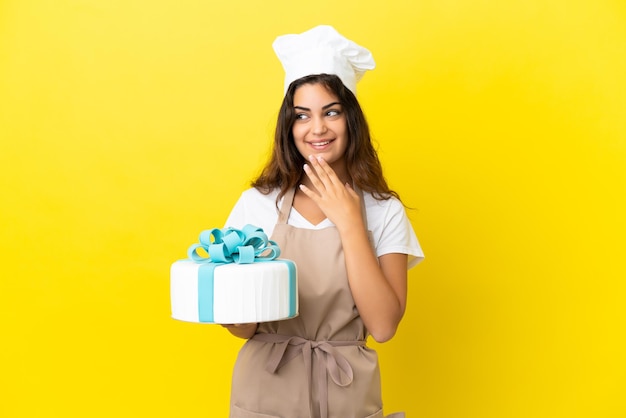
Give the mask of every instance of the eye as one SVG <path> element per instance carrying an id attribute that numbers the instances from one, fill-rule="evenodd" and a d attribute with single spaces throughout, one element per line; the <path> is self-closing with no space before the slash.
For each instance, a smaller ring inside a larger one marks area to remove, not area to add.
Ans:
<path id="1" fill-rule="evenodd" d="M 327 111 L 326 115 L 330 117 L 339 116 L 341 113 L 341 111 L 336 109 L 332 109 Z"/>
<path id="2" fill-rule="evenodd" d="M 298 113 L 295 115 L 295 119 L 298 120 L 304 120 L 308 118 L 308 115 L 304 113 Z"/>

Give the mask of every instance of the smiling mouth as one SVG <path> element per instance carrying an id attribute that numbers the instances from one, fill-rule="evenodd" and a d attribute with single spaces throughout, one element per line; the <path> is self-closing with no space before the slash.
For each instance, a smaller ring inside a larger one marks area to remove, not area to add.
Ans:
<path id="1" fill-rule="evenodd" d="M 309 142 L 310 145 L 314 147 L 321 147 L 329 144 L 334 140 L 328 140 L 324 141 L 314 142 Z"/>

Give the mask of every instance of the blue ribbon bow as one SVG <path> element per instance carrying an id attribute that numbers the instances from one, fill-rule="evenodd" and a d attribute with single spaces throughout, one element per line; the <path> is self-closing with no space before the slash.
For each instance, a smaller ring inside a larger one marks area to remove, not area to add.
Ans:
<path id="1" fill-rule="evenodd" d="M 188 252 L 189 258 L 198 263 L 229 263 L 248 264 L 257 261 L 271 261 L 280 256 L 280 250 L 277 244 L 273 241 L 269 240 L 267 236 L 261 228 L 251 225 L 247 225 L 241 230 L 229 227 L 222 229 L 215 228 L 201 232 L 199 239 L 199 244 L 194 244 L 189 247 Z M 198 252 L 201 248 L 208 255 L 204 255 Z"/>

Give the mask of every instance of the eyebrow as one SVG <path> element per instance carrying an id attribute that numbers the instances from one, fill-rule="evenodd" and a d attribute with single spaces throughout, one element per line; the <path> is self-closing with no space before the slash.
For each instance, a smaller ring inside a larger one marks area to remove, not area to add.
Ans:
<path id="1" fill-rule="evenodd" d="M 340 102 L 332 102 L 322 107 L 322 110 L 325 110 L 331 107 L 336 105 L 340 105 Z M 301 106 L 294 106 L 295 109 L 298 109 L 306 111 L 312 111 L 310 110 L 312 109 Z"/>

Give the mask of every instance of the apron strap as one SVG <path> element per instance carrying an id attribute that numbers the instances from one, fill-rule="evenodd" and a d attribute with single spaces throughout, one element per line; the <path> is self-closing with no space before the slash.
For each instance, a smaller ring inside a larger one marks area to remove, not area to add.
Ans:
<path id="1" fill-rule="evenodd" d="M 355 185 L 353 185 L 353 188 L 359 197 L 360 198 L 361 206 L 362 217 L 363 219 L 366 231 L 369 231 L 368 226 L 367 219 L 367 215 L 365 206 L 365 202 L 364 195 L 361 189 L 359 188 Z"/>
<path id="2" fill-rule="evenodd" d="M 375 246 L 372 232 L 369 230 L 368 226 L 367 215 L 364 196 L 363 191 L 354 184 L 353 188 L 358 195 L 360 199 L 361 205 L 362 216 L 364 224 L 367 234 L 370 245 L 376 255 L 376 248 Z"/>
<path id="3" fill-rule="evenodd" d="M 283 197 L 280 209 L 279 210 L 279 214 L 277 224 L 287 224 L 288 219 L 292 206 L 295 194 L 295 188 L 290 188 Z"/>

